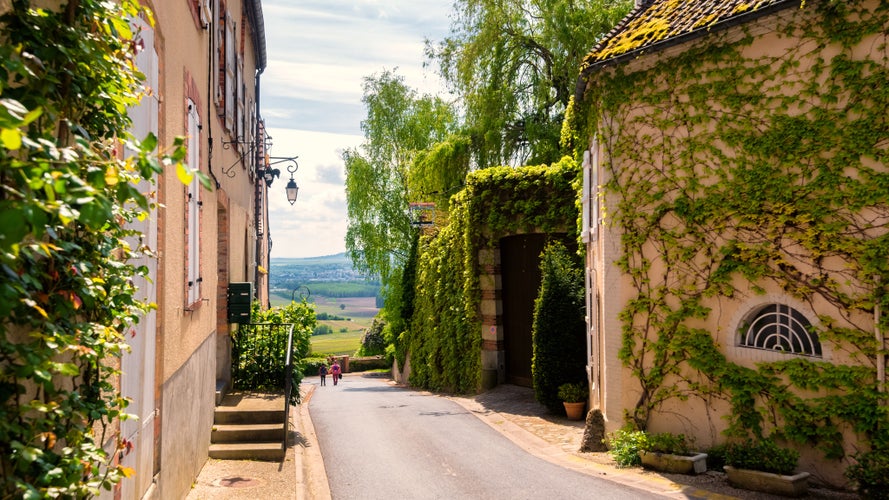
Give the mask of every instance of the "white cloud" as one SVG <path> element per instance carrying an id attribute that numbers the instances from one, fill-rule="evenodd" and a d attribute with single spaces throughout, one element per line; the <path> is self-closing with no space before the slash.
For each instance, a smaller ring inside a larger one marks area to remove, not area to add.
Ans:
<path id="1" fill-rule="evenodd" d="M 346 205 L 343 183 L 344 167 L 341 157 L 343 149 L 358 146 L 364 138 L 359 135 L 336 134 L 303 130 L 273 128 L 268 131 L 273 138 L 272 156 L 277 157 L 297 156 L 298 168 L 293 177 L 300 188 L 297 202 L 292 206 L 287 202 L 284 189 L 290 176 L 286 169 L 287 161 L 276 166 L 282 169 L 281 179 L 275 181 L 270 190 L 270 228 L 273 241 L 272 257 L 308 257 L 333 254 L 345 251 L 344 240 L 347 226 Z"/>
<path id="2" fill-rule="evenodd" d="M 424 39 L 440 40 L 447 34 L 452 3 L 448 0 L 309 0 L 297 2 L 290 0 L 263 0 L 263 7 L 268 63 L 261 81 L 262 112 L 274 142 L 271 155 L 281 157 L 298 156 L 299 169 L 294 177 L 300 188 L 298 200 L 292 208 L 287 202 L 283 189 L 290 177 L 285 169 L 270 190 L 270 230 L 273 241 L 272 257 L 309 257 L 343 252 L 347 224 L 342 149 L 359 146 L 363 139 L 360 124 L 365 117 L 362 99 L 364 78 L 390 69 L 405 78 L 405 83 L 423 93 L 437 93 L 441 87 L 439 80 L 431 70 L 424 68 Z"/>

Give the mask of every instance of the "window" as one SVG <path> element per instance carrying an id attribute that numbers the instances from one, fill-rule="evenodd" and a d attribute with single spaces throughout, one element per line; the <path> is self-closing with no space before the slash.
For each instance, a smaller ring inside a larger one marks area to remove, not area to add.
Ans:
<path id="1" fill-rule="evenodd" d="M 583 161 L 582 211 L 582 241 L 588 243 L 597 239 L 597 234 L 599 219 L 598 166 L 598 147 L 594 137 L 593 145 L 589 150 L 584 152 Z"/>
<path id="2" fill-rule="evenodd" d="M 225 126 L 228 131 L 234 132 L 235 120 L 235 109 L 237 105 L 238 92 L 237 91 L 237 64 L 236 41 L 236 23 L 229 13 L 225 13 L 225 70 L 224 76 L 225 94 L 224 104 L 225 122 Z"/>
<path id="3" fill-rule="evenodd" d="M 201 208 L 199 180 L 195 177 L 188 186 L 186 195 L 187 239 L 186 243 L 187 249 L 186 274 L 187 286 L 187 305 L 193 304 L 201 299 L 200 286 L 202 280 L 200 270 L 200 212 Z M 196 105 L 192 100 L 188 99 L 187 161 L 190 168 L 198 169 L 200 165 L 200 122 Z"/>
<path id="4" fill-rule="evenodd" d="M 783 304 L 769 304 L 755 311 L 749 324 L 740 333 L 740 347 L 779 351 L 789 353 L 820 357 L 823 353 L 818 337 L 811 324 L 799 311 Z"/>
<path id="5" fill-rule="evenodd" d="M 224 116 L 225 86 L 225 63 L 226 31 L 225 12 L 224 5 L 218 0 L 213 0 L 213 12 L 214 17 L 217 21 L 213 27 L 213 31 L 215 39 L 216 56 L 213 61 L 213 78 L 215 85 L 214 102 L 217 108 L 218 116 Z"/>

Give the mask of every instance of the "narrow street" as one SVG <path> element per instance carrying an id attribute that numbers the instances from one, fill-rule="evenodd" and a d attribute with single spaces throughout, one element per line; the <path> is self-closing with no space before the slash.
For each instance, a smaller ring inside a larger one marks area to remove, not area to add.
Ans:
<path id="1" fill-rule="evenodd" d="M 531 455 L 485 424 L 461 406 L 447 399 L 426 393 L 392 386 L 384 379 L 347 376 L 335 387 L 328 376 L 327 386 L 316 388 L 309 404 L 333 499 L 456 498 L 486 499 L 492 498 L 529 499 L 572 495 L 586 498 L 595 493 L 596 499 L 632 499 L 661 497 L 556 466 Z"/>

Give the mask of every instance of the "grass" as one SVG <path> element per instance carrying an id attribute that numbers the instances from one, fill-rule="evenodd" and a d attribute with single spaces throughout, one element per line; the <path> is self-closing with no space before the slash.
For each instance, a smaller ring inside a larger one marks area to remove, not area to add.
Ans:
<path id="1" fill-rule="evenodd" d="M 360 333 L 356 336 L 354 332 L 341 333 L 336 331 L 335 333 L 322 335 L 316 335 L 311 338 L 311 350 L 313 354 L 353 355 L 360 345 Z"/>
<path id="2" fill-rule="evenodd" d="M 337 298 L 318 296 L 313 296 L 312 300 L 315 304 L 316 313 L 326 312 L 331 315 L 347 318 L 347 320 L 324 320 L 317 323 L 330 326 L 334 333 L 330 334 L 311 336 L 311 353 L 317 353 L 339 355 L 352 355 L 359 348 L 361 337 L 365 330 L 371 326 L 374 317 L 378 311 L 375 305 L 375 297 L 359 297 Z M 272 307 L 289 303 L 289 297 L 285 298 L 277 295 L 272 295 L 271 300 Z"/>

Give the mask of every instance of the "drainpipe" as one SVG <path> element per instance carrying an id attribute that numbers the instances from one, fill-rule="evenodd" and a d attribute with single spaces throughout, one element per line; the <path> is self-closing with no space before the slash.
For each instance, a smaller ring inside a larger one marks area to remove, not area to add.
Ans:
<path id="1" fill-rule="evenodd" d="M 268 238 L 268 229 L 264 219 L 263 203 L 264 193 L 267 193 L 267 187 L 264 182 L 264 176 L 259 174 L 260 167 L 263 166 L 260 156 L 262 153 L 260 145 L 264 138 L 260 136 L 260 117 L 259 113 L 260 107 L 260 85 L 261 75 L 265 68 L 261 67 L 256 70 L 255 79 L 255 103 L 256 129 L 254 135 L 256 143 L 255 148 L 256 152 L 254 156 L 256 174 L 255 179 L 255 224 L 257 228 L 256 246 L 255 253 L 255 288 L 258 299 L 260 295 L 261 286 L 260 257 L 262 254 L 262 243 L 264 234 Z M 266 309 L 270 308 L 269 298 L 267 295 Z M 265 233 L 259 229 L 262 228 Z"/>
<path id="2" fill-rule="evenodd" d="M 211 6 L 211 17 L 215 17 L 202 27 L 208 32 L 209 38 L 208 42 L 207 73 L 208 77 L 207 88 L 207 120 L 208 142 L 208 170 L 210 177 L 213 179 L 216 190 L 220 189 L 220 184 L 212 169 L 213 151 L 213 137 L 212 132 L 213 128 L 212 119 L 214 98 L 213 93 L 213 64 L 215 48 L 214 43 L 216 26 L 215 22 L 218 17 L 218 13 L 214 12 Z"/>

